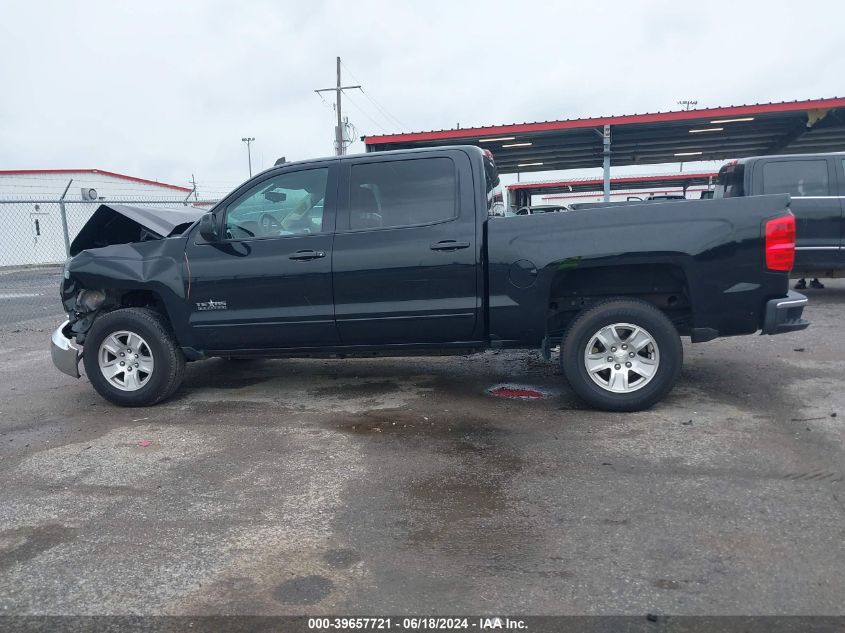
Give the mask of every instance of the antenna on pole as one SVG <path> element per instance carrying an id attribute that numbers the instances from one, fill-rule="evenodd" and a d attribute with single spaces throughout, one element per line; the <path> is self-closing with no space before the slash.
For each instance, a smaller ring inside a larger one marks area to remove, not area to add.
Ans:
<path id="1" fill-rule="evenodd" d="M 248 162 L 249 174 L 250 178 L 252 177 L 251 156 L 251 143 L 255 141 L 255 137 L 243 137 L 242 140 L 246 145 L 248 153 Z"/>
<path id="2" fill-rule="evenodd" d="M 344 123 L 342 115 L 342 90 L 361 89 L 361 85 L 355 85 L 343 86 L 341 80 L 341 59 L 338 55 L 336 59 L 336 87 L 319 89 L 315 90 L 315 93 L 319 93 L 333 91 L 336 93 L 335 107 L 336 114 L 335 143 L 335 155 L 340 156 L 345 155 L 346 145 L 344 139 Z"/>

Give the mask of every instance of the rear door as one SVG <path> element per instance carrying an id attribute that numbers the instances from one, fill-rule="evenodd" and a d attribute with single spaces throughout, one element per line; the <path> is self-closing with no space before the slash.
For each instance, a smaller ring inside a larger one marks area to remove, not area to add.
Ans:
<path id="1" fill-rule="evenodd" d="M 477 271 L 480 256 L 472 168 L 467 154 L 457 149 L 434 154 L 426 152 L 399 156 L 370 154 L 344 161 L 341 189 L 341 203 L 333 256 L 333 278 L 336 322 L 343 345 L 436 344 L 475 340 L 481 305 Z"/>
<path id="2" fill-rule="evenodd" d="M 796 218 L 796 271 L 808 271 L 829 269 L 837 266 L 842 232 L 842 206 L 838 194 L 833 161 L 829 158 L 809 156 L 805 158 L 795 156 L 758 161 L 755 165 L 753 177 L 759 186 L 754 189 L 764 194 L 787 193 L 792 196 L 791 208 Z"/>

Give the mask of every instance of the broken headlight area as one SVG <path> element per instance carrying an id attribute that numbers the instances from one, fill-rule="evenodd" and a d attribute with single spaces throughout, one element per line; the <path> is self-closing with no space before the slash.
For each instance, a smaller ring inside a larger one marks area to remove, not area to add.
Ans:
<path id="1" fill-rule="evenodd" d="M 78 344 L 84 344 L 86 334 L 93 324 L 96 317 L 101 313 L 102 309 L 114 304 L 107 293 L 102 290 L 83 289 L 64 303 L 69 319 L 69 328 Z"/>
<path id="2" fill-rule="evenodd" d="M 92 325 L 94 320 L 101 311 L 114 303 L 114 301 L 105 290 L 81 288 L 77 281 L 72 278 L 67 280 L 62 284 L 61 295 L 63 307 L 68 316 L 69 328 L 80 345 L 84 342 L 85 335 Z"/>
<path id="3" fill-rule="evenodd" d="M 80 291 L 76 298 L 76 312 L 81 313 L 88 313 L 97 311 L 103 306 L 106 300 L 106 293 L 100 290 L 93 290 L 85 289 Z"/>

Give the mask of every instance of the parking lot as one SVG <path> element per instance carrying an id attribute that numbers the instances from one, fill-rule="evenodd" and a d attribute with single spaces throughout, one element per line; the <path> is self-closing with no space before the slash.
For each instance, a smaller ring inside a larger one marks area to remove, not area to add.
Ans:
<path id="1" fill-rule="evenodd" d="M 47 317 L 52 324 L 62 313 L 62 307 L 58 300 L 58 289 L 62 274 L 62 266 L 46 266 L 42 267 L 0 268 L 0 327 L 4 333 L 6 327 Z"/>
<path id="2" fill-rule="evenodd" d="M 842 614 L 845 594 L 845 452 L 844 337 L 845 281 L 832 281 L 824 291 L 809 291 L 811 329 L 786 336 L 725 339 L 686 348 L 686 367 L 672 396 L 649 412 L 616 415 L 585 409 L 570 392 L 555 366 L 528 352 L 489 352 L 476 357 L 360 360 L 275 360 L 235 363 L 215 359 L 190 365 L 184 386 L 172 400 L 150 409 L 117 409 L 97 397 L 84 378 L 77 382 L 52 368 L 43 323 L 9 318 L 0 328 L 0 612 L 8 614 L 240 614 L 399 614 L 504 612 L 518 614 Z M 530 385 L 549 394 L 536 402 L 493 398 L 486 390 L 502 381 Z"/>

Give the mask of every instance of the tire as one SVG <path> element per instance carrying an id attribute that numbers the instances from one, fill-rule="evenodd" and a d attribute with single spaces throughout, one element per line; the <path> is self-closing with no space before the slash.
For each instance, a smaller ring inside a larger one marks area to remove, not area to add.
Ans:
<path id="1" fill-rule="evenodd" d="M 568 327 L 561 348 L 560 360 L 563 373 L 574 391 L 592 407 L 606 411 L 625 412 L 648 409 L 667 395 L 671 390 L 679 375 L 683 361 L 683 348 L 676 328 L 662 312 L 646 301 L 619 298 L 606 300 L 579 314 Z"/>
<path id="2" fill-rule="evenodd" d="M 181 384 L 185 367 L 185 356 L 178 346 L 165 318 L 153 310 L 145 308 L 127 308 L 115 310 L 99 316 L 94 322 L 85 340 L 83 351 L 83 363 L 89 380 L 96 391 L 105 399 L 120 406 L 135 407 L 153 405 L 171 396 Z M 132 350 L 127 356 L 138 363 L 126 362 L 125 352 Z M 132 341 L 138 342 L 137 349 L 131 350 Z M 108 379 L 104 372 L 114 373 L 119 372 Z"/>

